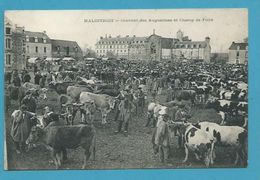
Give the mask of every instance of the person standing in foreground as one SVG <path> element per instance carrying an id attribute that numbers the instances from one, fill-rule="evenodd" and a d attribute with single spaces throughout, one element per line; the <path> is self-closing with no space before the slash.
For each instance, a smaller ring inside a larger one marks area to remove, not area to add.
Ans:
<path id="1" fill-rule="evenodd" d="M 11 130 L 11 136 L 14 142 L 15 146 L 16 153 L 20 155 L 21 151 L 25 150 L 25 142 L 27 139 L 30 133 L 31 129 L 33 125 L 36 125 L 36 122 L 33 121 L 33 116 L 34 118 L 35 114 L 27 111 L 27 107 L 24 105 L 22 105 L 20 109 L 13 112 L 12 115 L 13 120 Z"/>
<path id="2" fill-rule="evenodd" d="M 119 109 L 120 111 L 119 118 L 118 127 L 117 131 L 114 132 L 117 133 L 121 132 L 122 127 L 124 124 L 123 130 L 124 128 L 124 133 L 127 133 L 128 131 L 129 122 L 131 119 L 131 112 L 134 108 L 134 106 L 130 100 L 130 96 L 128 93 L 123 100 L 122 99 L 119 105 Z"/>

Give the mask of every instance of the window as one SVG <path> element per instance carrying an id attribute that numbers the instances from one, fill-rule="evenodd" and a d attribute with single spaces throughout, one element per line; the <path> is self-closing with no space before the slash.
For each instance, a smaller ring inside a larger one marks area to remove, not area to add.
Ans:
<path id="1" fill-rule="evenodd" d="M 38 38 L 36 36 L 35 38 L 35 42 L 37 43 L 38 42 Z"/>
<path id="2" fill-rule="evenodd" d="M 238 57 L 239 56 L 239 52 L 238 50 L 236 56 Z"/>
<path id="3" fill-rule="evenodd" d="M 6 33 L 5 31 L 6 35 L 10 35 L 11 33 L 11 28 L 10 27 L 6 27 Z"/>
<path id="4" fill-rule="evenodd" d="M 44 53 L 48 52 L 47 51 L 47 48 L 45 46 L 44 48 Z"/>
<path id="5" fill-rule="evenodd" d="M 35 49 L 35 52 L 38 53 L 38 47 L 36 45 Z"/>
<path id="6" fill-rule="evenodd" d="M 100 51 L 97 50 L 96 52 L 98 53 Z"/>
<path id="7" fill-rule="evenodd" d="M 29 42 L 29 37 L 30 36 L 26 35 L 26 41 Z"/>
<path id="8" fill-rule="evenodd" d="M 66 54 L 68 57 L 69 53 L 69 47 L 66 47 Z"/>
<path id="9" fill-rule="evenodd" d="M 46 38 L 44 36 L 43 41 L 43 43 L 46 43 Z"/>
<path id="10" fill-rule="evenodd" d="M 6 40 L 6 47 L 7 49 L 11 49 L 11 40 L 12 39 L 8 38 Z"/>
<path id="11" fill-rule="evenodd" d="M 6 65 L 11 65 L 11 54 L 6 54 Z"/>

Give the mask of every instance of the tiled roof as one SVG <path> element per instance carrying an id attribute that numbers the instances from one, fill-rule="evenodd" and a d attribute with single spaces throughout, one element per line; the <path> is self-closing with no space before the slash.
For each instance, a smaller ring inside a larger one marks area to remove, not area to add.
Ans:
<path id="1" fill-rule="evenodd" d="M 188 45 L 188 48 L 205 48 L 207 45 L 206 41 L 184 41 L 180 42 L 182 41 L 178 41 L 172 46 L 175 48 L 186 48 Z"/>
<path id="2" fill-rule="evenodd" d="M 59 46 L 62 50 L 61 46 L 62 47 L 65 48 L 69 47 L 69 49 L 79 48 L 78 49 L 79 52 L 82 51 L 77 42 L 76 41 L 60 40 L 55 39 L 51 39 L 52 47 L 53 50 L 57 50 L 55 48 Z"/>
<path id="3" fill-rule="evenodd" d="M 241 50 L 246 50 L 246 48 L 248 45 L 248 43 L 237 43 L 233 42 L 229 48 L 229 50 L 237 50 L 239 46 L 240 51 Z"/>
<path id="4" fill-rule="evenodd" d="M 123 44 L 131 42 L 135 42 L 146 41 L 147 39 L 147 37 L 138 37 L 134 36 L 130 37 L 129 36 L 125 37 L 107 37 L 103 38 L 98 41 L 98 44 L 106 43 L 119 44 Z"/>
<path id="5" fill-rule="evenodd" d="M 46 33 L 42 32 L 36 32 L 28 31 L 24 31 L 25 35 L 29 37 L 29 42 L 37 43 L 35 41 L 36 36 L 38 40 L 38 43 L 43 43 L 43 39 L 46 39 L 46 43 L 51 43 L 50 39 Z"/>

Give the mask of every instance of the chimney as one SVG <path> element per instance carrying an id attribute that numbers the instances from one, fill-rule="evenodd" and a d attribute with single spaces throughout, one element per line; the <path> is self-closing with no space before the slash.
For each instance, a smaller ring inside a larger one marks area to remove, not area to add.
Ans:
<path id="1" fill-rule="evenodd" d="M 210 38 L 208 37 L 206 37 L 205 40 L 208 44 L 210 42 Z"/>
<path id="2" fill-rule="evenodd" d="M 46 31 L 44 29 L 43 33 L 46 34 Z"/>
<path id="3" fill-rule="evenodd" d="M 133 37 L 136 37 L 136 35 L 133 35 Z"/>
<path id="4" fill-rule="evenodd" d="M 100 39 L 103 39 L 102 35 L 101 37 L 100 35 Z"/>
<path id="5" fill-rule="evenodd" d="M 110 33 L 109 38 L 111 38 L 111 34 Z"/>

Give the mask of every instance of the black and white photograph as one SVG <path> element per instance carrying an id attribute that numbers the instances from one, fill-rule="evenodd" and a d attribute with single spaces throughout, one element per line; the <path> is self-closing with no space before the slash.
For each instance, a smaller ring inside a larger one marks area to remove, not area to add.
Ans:
<path id="1" fill-rule="evenodd" d="M 220 9 L 180 9 L 84 10 L 7 10 L 4 14 L 4 102 L 4 124 L 4 170 L 61 170 L 122 169 L 167 169 L 200 168 L 246 168 L 248 164 L 248 67 L 249 60 L 248 53 L 248 10 L 241 8 Z"/>

